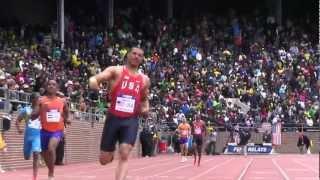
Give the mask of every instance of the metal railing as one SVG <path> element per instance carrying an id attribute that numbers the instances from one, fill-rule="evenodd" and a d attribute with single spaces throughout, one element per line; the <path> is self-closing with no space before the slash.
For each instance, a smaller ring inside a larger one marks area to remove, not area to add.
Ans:
<path id="1" fill-rule="evenodd" d="M 28 104 L 32 103 L 30 101 L 31 93 L 27 93 L 19 91 L 11 90 L 10 90 L 6 88 L 0 88 L 0 110 L 5 112 L 9 112 L 10 111 L 9 109 L 10 103 L 24 104 Z M 80 111 L 80 104 L 75 102 L 69 102 L 69 107 L 71 111 Z M 94 113 L 92 112 L 97 112 L 101 111 L 99 108 L 95 107 L 90 107 L 90 106 L 87 108 L 87 112 Z"/>
<path id="2" fill-rule="evenodd" d="M 76 111 L 77 112 L 73 112 L 73 118 L 81 121 L 87 121 L 93 123 L 91 124 L 98 123 L 103 123 L 105 121 L 106 117 L 106 115 L 105 114 L 97 113 L 92 113 Z"/>
<path id="3" fill-rule="evenodd" d="M 31 95 L 32 94 L 19 91 L 14 90 L 10 90 L 6 88 L 0 88 L 0 100 L 5 101 L 16 102 L 14 103 L 29 104 L 30 102 L 30 97 Z"/>
<path id="4" fill-rule="evenodd" d="M 28 104 L 32 103 L 30 101 L 31 93 L 27 93 L 19 91 L 11 90 L 10 90 L 6 88 L 0 88 L 0 112 L 7 113 L 11 113 L 13 104 L 15 104 L 17 110 L 19 106 Z M 86 108 L 86 112 L 82 112 L 80 106 L 80 104 L 75 102 L 68 102 L 71 114 L 74 118 L 79 120 L 82 121 L 86 121 L 91 122 L 92 126 L 96 123 L 100 123 L 105 121 L 105 120 L 106 114 L 105 116 L 106 108 L 105 110 L 95 107 L 90 107 Z"/>
<path id="5" fill-rule="evenodd" d="M 302 131 L 311 132 L 320 132 L 320 124 L 318 123 L 313 126 L 309 126 L 305 123 L 286 123 L 281 126 L 282 133 L 283 132 L 294 132 L 304 130 Z M 251 131 L 255 131 L 261 133 L 265 132 L 266 130 L 271 131 L 273 125 L 270 123 L 262 123 L 260 124 L 254 124 L 251 126 L 240 126 L 237 128 L 242 129 L 246 129 Z M 159 129 L 161 129 L 165 131 L 174 131 L 177 126 L 179 126 L 172 121 L 158 121 L 161 122 L 157 124 Z M 237 126 L 236 122 L 235 124 L 217 125 L 211 124 L 216 130 L 221 131 L 232 131 Z"/>

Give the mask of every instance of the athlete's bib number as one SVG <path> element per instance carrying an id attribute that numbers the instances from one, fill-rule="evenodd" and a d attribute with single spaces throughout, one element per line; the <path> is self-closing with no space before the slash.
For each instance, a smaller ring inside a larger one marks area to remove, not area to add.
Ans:
<path id="1" fill-rule="evenodd" d="M 49 110 L 51 111 L 47 112 L 47 122 L 59 122 L 60 120 L 60 112 L 57 110 Z"/>
<path id="2" fill-rule="evenodd" d="M 195 128 L 195 134 L 201 134 L 201 128 Z"/>
<path id="3" fill-rule="evenodd" d="M 128 113 L 133 113 L 134 111 L 135 103 L 135 99 L 131 99 L 133 98 L 130 96 L 126 96 L 122 97 L 117 97 L 116 101 L 115 110 Z"/>

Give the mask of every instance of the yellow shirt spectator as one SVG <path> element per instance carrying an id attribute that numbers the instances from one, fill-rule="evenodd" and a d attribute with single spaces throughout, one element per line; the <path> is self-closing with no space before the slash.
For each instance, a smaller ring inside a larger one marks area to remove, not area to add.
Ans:
<path id="1" fill-rule="evenodd" d="M 197 103 L 196 108 L 197 111 L 201 111 L 203 108 L 203 104 L 204 103 L 201 102 Z"/>
<path id="2" fill-rule="evenodd" d="M 78 59 L 76 54 L 73 54 L 72 57 L 72 64 L 74 67 L 78 67 L 81 63 L 82 62 Z"/>
<path id="3" fill-rule="evenodd" d="M 121 58 L 125 58 L 123 57 L 127 54 L 127 50 L 125 49 L 121 49 L 119 53 L 120 53 Z"/>
<path id="4" fill-rule="evenodd" d="M 212 125 L 208 125 L 207 128 L 207 132 L 210 133 L 213 131 L 214 127 Z"/>
<path id="5" fill-rule="evenodd" d="M 247 92 L 249 93 L 247 94 L 253 95 L 254 93 L 254 92 L 253 88 L 250 88 Z"/>
<path id="6" fill-rule="evenodd" d="M 304 57 L 308 62 L 310 59 L 310 55 L 311 57 L 310 53 L 306 53 L 305 52 Z"/>

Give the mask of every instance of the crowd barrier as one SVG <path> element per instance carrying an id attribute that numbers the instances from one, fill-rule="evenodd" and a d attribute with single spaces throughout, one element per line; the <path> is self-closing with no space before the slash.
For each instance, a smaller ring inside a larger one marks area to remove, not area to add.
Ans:
<path id="1" fill-rule="evenodd" d="M 95 119 L 97 118 L 96 114 L 93 114 L 81 112 L 71 112 L 70 115 L 71 125 L 66 127 L 65 132 L 65 144 L 64 163 L 67 164 L 79 163 L 92 162 L 98 162 L 98 158 L 100 151 L 100 141 L 103 128 L 104 124 L 103 119 L 106 117 L 98 117 L 101 119 Z M 0 151 L 0 164 L 4 170 L 11 170 L 23 168 L 32 168 L 32 160 L 24 160 L 22 148 L 23 148 L 23 134 L 19 134 L 16 129 L 14 125 L 16 121 L 17 114 L 13 112 L 11 120 L 11 128 L 3 133 L 7 146 L 7 152 Z M 140 151 L 139 148 L 138 140 L 132 152 L 132 157 L 138 157 Z M 0 117 L 7 116 L 7 113 L 0 113 Z M 22 124 L 22 129 L 24 128 Z"/>
<path id="2" fill-rule="evenodd" d="M 264 143 L 260 144 L 250 143 L 245 146 L 240 146 L 235 143 L 228 143 L 228 144 L 224 153 L 227 154 L 263 154 L 271 154 L 272 150 L 272 144 L 270 143 Z"/>
<path id="3" fill-rule="evenodd" d="M 27 93 L 19 91 L 11 90 L 10 90 L 6 88 L 0 88 L 0 112 L 9 113 L 13 110 L 15 110 L 24 105 L 30 104 L 30 99 L 31 93 Z M 106 109 L 101 110 L 100 108 L 95 107 L 91 107 L 91 106 L 87 107 L 85 112 L 81 111 L 80 104 L 75 102 L 68 102 L 70 111 L 72 112 L 76 112 L 77 115 L 81 114 L 82 115 L 77 117 L 88 117 L 90 116 L 95 117 L 91 119 L 96 119 L 103 122 L 105 111 L 106 113 Z M 13 108 L 15 105 L 14 109 Z M 89 118 L 84 118 L 87 119 Z"/>

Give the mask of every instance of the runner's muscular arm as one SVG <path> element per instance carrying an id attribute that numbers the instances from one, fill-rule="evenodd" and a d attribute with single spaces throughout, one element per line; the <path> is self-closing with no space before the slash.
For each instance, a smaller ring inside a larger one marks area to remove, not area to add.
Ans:
<path id="1" fill-rule="evenodd" d="M 142 91 L 141 104 L 141 112 L 140 110 L 141 115 L 146 116 L 148 113 L 150 108 L 148 96 L 149 96 L 150 80 L 148 77 L 145 77 L 145 85 Z"/>
<path id="2" fill-rule="evenodd" d="M 40 114 L 40 108 L 41 104 L 40 99 L 38 99 L 34 107 L 30 117 L 32 121 L 33 120 L 34 120 L 38 118 Z"/>
<path id="3" fill-rule="evenodd" d="M 63 114 L 62 115 L 64 119 L 65 124 L 66 124 L 70 125 L 71 123 L 71 121 L 69 119 L 69 107 L 67 101 L 66 100 L 64 101 Z"/>
<path id="4" fill-rule="evenodd" d="M 23 115 L 24 117 L 23 113 L 20 112 L 18 116 L 15 124 L 18 132 L 20 134 L 22 134 L 23 131 L 22 130 L 20 127 L 20 124 L 23 119 Z"/>
<path id="5" fill-rule="evenodd" d="M 179 134 L 180 136 L 180 134 L 181 130 L 180 132 L 181 124 L 179 124 L 176 130 Z"/>
<path id="6" fill-rule="evenodd" d="M 102 83 L 102 82 L 111 80 L 115 75 L 117 68 L 116 66 L 110 66 L 100 73 L 94 76 L 90 77 L 89 82 L 89 88 L 95 90 L 99 90 L 100 88 L 100 83 Z"/>
<path id="7" fill-rule="evenodd" d="M 190 128 L 191 134 L 195 132 L 195 128 L 194 123 L 193 121 L 190 126 Z"/>
<path id="8" fill-rule="evenodd" d="M 188 132 L 188 136 L 191 137 L 192 133 L 192 129 L 190 124 L 188 124 L 188 130 L 189 128 Z"/>

